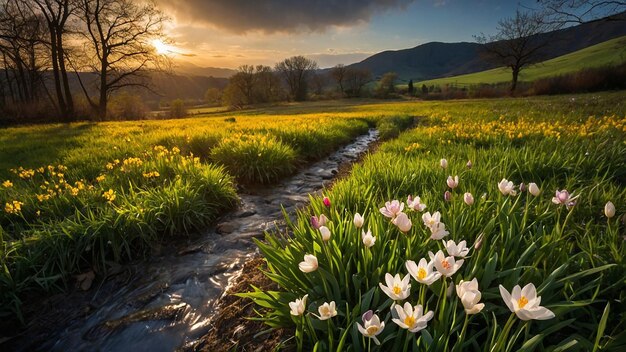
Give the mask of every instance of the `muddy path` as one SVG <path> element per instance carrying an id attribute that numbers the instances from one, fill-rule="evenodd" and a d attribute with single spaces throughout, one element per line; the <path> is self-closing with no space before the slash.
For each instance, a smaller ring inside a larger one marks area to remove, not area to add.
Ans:
<path id="1" fill-rule="evenodd" d="M 253 239 L 263 237 L 264 231 L 272 230 L 284 222 L 281 205 L 288 214 L 308 204 L 308 195 L 313 194 L 328 186 L 337 175 L 341 167 L 354 162 L 377 140 L 378 132 L 372 128 L 367 134 L 360 136 L 352 143 L 338 150 L 330 156 L 307 167 L 276 185 L 250 190 L 240 195 L 241 205 L 237 210 L 224 216 L 216 226 L 192 240 L 186 239 L 174 245 L 163 246 L 148 260 L 112 269 L 108 278 L 85 293 L 78 289 L 54 296 L 33 306 L 27 316 L 31 322 L 24 331 L 0 344 L 1 350 L 32 351 L 130 351 L 135 350 L 170 351 L 191 346 L 208 331 L 218 301 L 234 279 L 239 275 L 244 264 L 257 254 Z"/>

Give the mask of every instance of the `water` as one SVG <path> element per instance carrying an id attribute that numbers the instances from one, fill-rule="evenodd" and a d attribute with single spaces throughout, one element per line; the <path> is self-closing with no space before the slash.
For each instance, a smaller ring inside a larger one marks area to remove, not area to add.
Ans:
<path id="1" fill-rule="evenodd" d="M 318 192 L 333 179 L 340 165 L 353 162 L 377 139 L 378 132 L 372 129 L 329 157 L 312 165 L 278 184 L 264 189 L 256 189 L 242 195 L 239 209 L 227 215 L 212 229 L 191 241 L 187 240 L 171 248 L 161 248 L 162 253 L 148 260 L 122 267 L 100 286 L 85 292 L 78 291 L 41 303 L 46 307 L 23 334 L 9 341 L 10 348 L 20 351 L 42 350 L 51 351 L 144 351 L 172 351 L 192 344 L 207 332 L 217 302 L 231 283 L 240 273 L 243 263 L 255 255 L 256 247 L 251 238 L 263 236 L 263 232 L 278 227 L 283 221 L 281 204 L 289 214 L 308 203 L 308 194 Z"/>

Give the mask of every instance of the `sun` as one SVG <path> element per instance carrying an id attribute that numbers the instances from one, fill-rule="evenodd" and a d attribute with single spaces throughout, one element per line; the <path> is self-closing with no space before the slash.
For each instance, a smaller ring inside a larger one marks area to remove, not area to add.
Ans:
<path id="1" fill-rule="evenodd" d="M 159 39 L 156 39 L 152 41 L 152 45 L 153 45 L 155 49 L 157 54 L 162 55 L 171 54 L 175 54 L 176 52 L 176 48 L 163 42 L 163 41 Z"/>

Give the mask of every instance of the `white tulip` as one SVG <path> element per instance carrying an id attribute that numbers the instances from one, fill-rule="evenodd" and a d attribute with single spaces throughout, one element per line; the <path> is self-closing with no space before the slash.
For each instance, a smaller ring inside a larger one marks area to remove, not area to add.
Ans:
<path id="1" fill-rule="evenodd" d="M 467 245 L 465 240 L 461 241 L 457 244 L 452 240 L 448 240 L 450 241 L 442 241 L 446 250 L 448 254 L 448 255 L 456 257 L 463 257 L 463 258 L 467 256 L 469 252 L 469 247 L 468 249 L 466 245 Z"/>
<path id="2" fill-rule="evenodd" d="M 308 296 L 308 294 L 304 296 L 303 295 L 302 299 L 297 299 L 293 302 L 289 302 L 290 311 L 291 315 L 298 316 L 303 315 L 306 309 L 306 303 Z"/>
<path id="3" fill-rule="evenodd" d="M 514 185 L 512 181 L 509 181 L 503 178 L 498 184 L 498 187 L 501 193 L 506 196 L 507 195 L 515 196 L 516 192 L 514 188 Z"/>
<path id="4" fill-rule="evenodd" d="M 372 235 L 371 231 L 369 228 L 367 232 L 363 231 L 362 232 L 362 239 L 363 243 L 367 248 L 371 248 L 375 243 L 376 241 L 376 237 Z"/>
<path id="5" fill-rule="evenodd" d="M 417 281 L 423 284 L 430 285 L 441 277 L 441 273 L 433 270 L 434 263 L 433 261 L 427 262 L 425 258 L 421 258 L 418 264 L 411 260 L 406 261 L 405 265 L 409 274 Z"/>
<path id="6" fill-rule="evenodd" d="M 448 176 L 446 183 L 447 183 L 448 187 L 450 187 L 452 189 L 458 187 L 459 181 L 459 177 L 457 176 L 456 175 L 453 179 L 452 176 Z"/>
<path id="7" fill-rule="evenodd" d="M 302 272 L 309 273 L 314 271 L 317 270 L 318 266 L 318 262 L 317 258 L 313 255 L 307 254 L 305 254 L 304 259 L 304 261 L 299 263 L 299 268 Z"/>
<path id="8" fill-rule="evenodd" d="M 323 241 L 329 241 L 331 237 L 331 233 L 329 229 L 325 226 L 321 226 L 319 229 L 320 233 L 321 233 Z"/>
<path id="9" fill-rule="evenodd" d="M 451 276 L 458 271 L 458 270 L 462 265 L 465 261 L 463 259 L 456 261 L 453 256 L 445 257 L 443 253 L 440 249 L 436 254 L 429 252 L 430 259 L 434 261 L 434 265 L 438 272 L 447 277 Z"/>
<path id="10" fill-rule="evenodd" d="M 474 204 L 474 198 L 472 194 L 468 192 L 464 194 L 464 201 L 467 205 L 471 205 L 470 206 Z"/>
<path id="11" fill-rule="evenodd" d="M 411 286 L 409 282 L 410 282 L 410 277 L 408 274 L 402 279 L 399 274 L 392 276 L 389 272 L 385 276 L 386 285 L 379 283 L 381 290 L 390 297 L 394 301 L 406 299 L 409 295 Z"/>
<path id="12" fill-rule="evenodd" d="M 325 302 L 325 303 L 318 307 L 318 309 L 319 315 L 313 314 L 314 315 L 320 320 L 326 320 L 331 318 L 337 315 L 337 313 L 334 300 L 329 303 Z"/>
<path id="13" fill-rule="evenodd" d="M 541 301 L 541 297 L 537 295 L 536 289 L 533 283 L 528 283 L 523 289 L 518 285 L 516 285 L 510 294 L 502 285 L 499 285 L 500 292 L 503 299 L 510 311 L 516 314 L 518 318 L 525 321 L 533 319 L 536 320 L 544 320 L 551 319 L 555 317 L 554 313 L 545 307 L 540 306 Z"/>
<path id="14" fill-rule="evenodd" d="M 537 197 L 541 192 L 539 188 L 536 183 L 530 183 L 528 186 L 528 190 L 533 196 Z"/>
<path id="15" fill-rule="evenodd" d="M 397 215 L 392 221 L 392 223 L 398 227 L 400 231 L 406 233 L 410 230 L 412 226 L 412 222 L 411 221 L 405 213 L 401 212 L 397 214 Z"/>
<path id="16" fill-rule="evenodd" d="M 363 335 L 367 337 L 372 338 L 377 345 L 380 345 L 380 341 L 375 337 L 383 331 L 385 326 L 384 322 L 381 322 L 379 318 L 375 313 L 374 315 L 371 309 L 362 315 L 363 326 L 357 322 L 358 331 Z"/>
<path id="17" fill-rule="evenodd" d="M 392 321 L 402 328 L 414 333 L 426 328 L 428 321 L 432 319 L 434 315 L 433 310 L 423 315 L 423 309 L 422 305 L 411 306 L 411 303 L 405 302 L 404 306 L 396 305 L 394 307 L 397 318 L 392 319 Z"/>
<path id="18" fill-rule="evenodd" d="M 607 218 L 611 218 L 615 216 L 616 210 L 616 209 L 614 205 L 611 201 L 608 201 L 605 205 L 604 210 L 604 214 L 605 214 Z"/>
<path id="19" fill-rule="evenodd" d="M 364 222 L 364 218 L 358 213 L 357 212 L 354 216 L 354 220 L 353 221 L 356 228 L 360 228 L 363 226 Z"/>

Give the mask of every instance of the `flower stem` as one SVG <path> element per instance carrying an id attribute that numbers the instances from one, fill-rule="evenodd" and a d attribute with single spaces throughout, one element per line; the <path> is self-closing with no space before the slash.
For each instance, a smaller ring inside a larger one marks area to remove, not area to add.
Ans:
<path id="1" fill-rule="evenodd" d="M 505 325 L 501 334 L 496 343 L 496 345 L 493 351 L 503 351 L 507 341 L 510 330 L 512 327 L 515 321 L 515 313 L 511 313 L 511 314 Z"/>
<path id="2" fill-rule="evenodd" d="M 461 333 L 456 345 L 455 346 L 454 350 L 456 350 L 456 346 L 460 347 L 459 348 L 458 351 L 462 351 L 462 344 L 464 340 L 468 324 L 469 319 L 469 315 L 465 314 L 465 318 L 464 323 L 462 328 Z"/>

